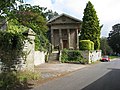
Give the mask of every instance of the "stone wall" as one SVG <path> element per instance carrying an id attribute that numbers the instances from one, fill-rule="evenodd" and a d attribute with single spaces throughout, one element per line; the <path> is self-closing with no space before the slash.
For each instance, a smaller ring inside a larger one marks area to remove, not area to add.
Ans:
<path id="1" fill-rule="evenodd" d="M 92 50 L 94 51 L 90 50 L 92 51 L 84 50 L 86 51 L 81 51 L 82 56 L 89 61 L 87 62 L 90 63 L 91 63 L 101 59 L 101 50 Z"/>
<path id="2" fill-rule="evenodd" d="M 34 56 L 34 64 L 35 66 L 45 63 L 45 57 L 46 53 L 42 51 L 43 52 L 38 51 L 35 51 Z"/>

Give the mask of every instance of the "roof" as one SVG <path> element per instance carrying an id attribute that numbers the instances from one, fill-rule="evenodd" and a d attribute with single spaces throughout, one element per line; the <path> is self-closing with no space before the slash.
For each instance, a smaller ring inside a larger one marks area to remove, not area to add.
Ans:
<path id="1" fill-rule="evenodd" d="M 59 15 L 55 17 L 54 17 L 47 22 L 50 23 L 55 20 L 63 16 L 65 16 L 74 20 L 78 22 L 82 22 L 82 21 L 76 18 L 71 16 L 64 13 Z"/>

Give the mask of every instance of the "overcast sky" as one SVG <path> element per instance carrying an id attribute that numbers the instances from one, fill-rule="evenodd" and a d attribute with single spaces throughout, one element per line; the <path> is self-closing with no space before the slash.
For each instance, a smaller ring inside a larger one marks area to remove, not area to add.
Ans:
<path id="1" fill-rule="evenodd" d="M 120 0 L 89 0 L 93 4 L 96 11 L 99 19 L 100 21 L 100 25 L 104 24 L 103 25 L 103 27 L 101 32 L 101 36 L 105 36 L 107 37 L 109 32 L 112 28 L 112 26 L 118 23 L 120 23 Z M 87 0 L 25 0 L 26 3 L 29 3 L 33 5 L 40 5 L 42 7 L 47 7 L 48 9 L 52 9 L 54 11 L 58 12 L 59 14 L 64 13 L 68 14 L 72 16 L 81 20 L 82 20 L 84 10 L 86 6 L 86 3 L 89 1 Z"/>

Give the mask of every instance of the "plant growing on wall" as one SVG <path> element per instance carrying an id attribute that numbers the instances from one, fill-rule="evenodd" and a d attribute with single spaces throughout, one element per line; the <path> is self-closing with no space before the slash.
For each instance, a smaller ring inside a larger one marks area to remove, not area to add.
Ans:
<path id="1" fill-rule="evenodd" d="M 99 21 L 95 10 L 94 7 L 90 1 L 87 3 L 85 10 L 84 8 L 84 14 L 83 18 L 82 27 L 81 31 L 80 40 L 89 40 L 94 42 L 94 46 L 95 50 L 100 48 L 100 30 Z"/>
<path id="2" fill-rule="evenodd" d="M 24 56 L 23 50 L 24 40 L 24 35 L 23 37 L 22 33 L 15 33 L 4 31 L 0 31 L 0 43 L 1 41 L 0 46 L 0 62 L 2 63 L 1 66 L 0 82 L 0 89 L 5 90 L 9 90 L 13 89 L 18 82 L 17 75 L 16 77 L 17 71 L 17 64 L 18 66 L 21 62 L 21 59 L 20 58 Z"/>

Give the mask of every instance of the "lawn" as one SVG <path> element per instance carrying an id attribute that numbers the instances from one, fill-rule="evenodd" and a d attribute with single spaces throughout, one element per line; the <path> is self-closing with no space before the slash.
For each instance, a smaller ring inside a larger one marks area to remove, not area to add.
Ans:
<path id="1" fill-rule="evenodd" d="M 119 58 L 119 56 L 109 56 L 110 59 Z"/>

